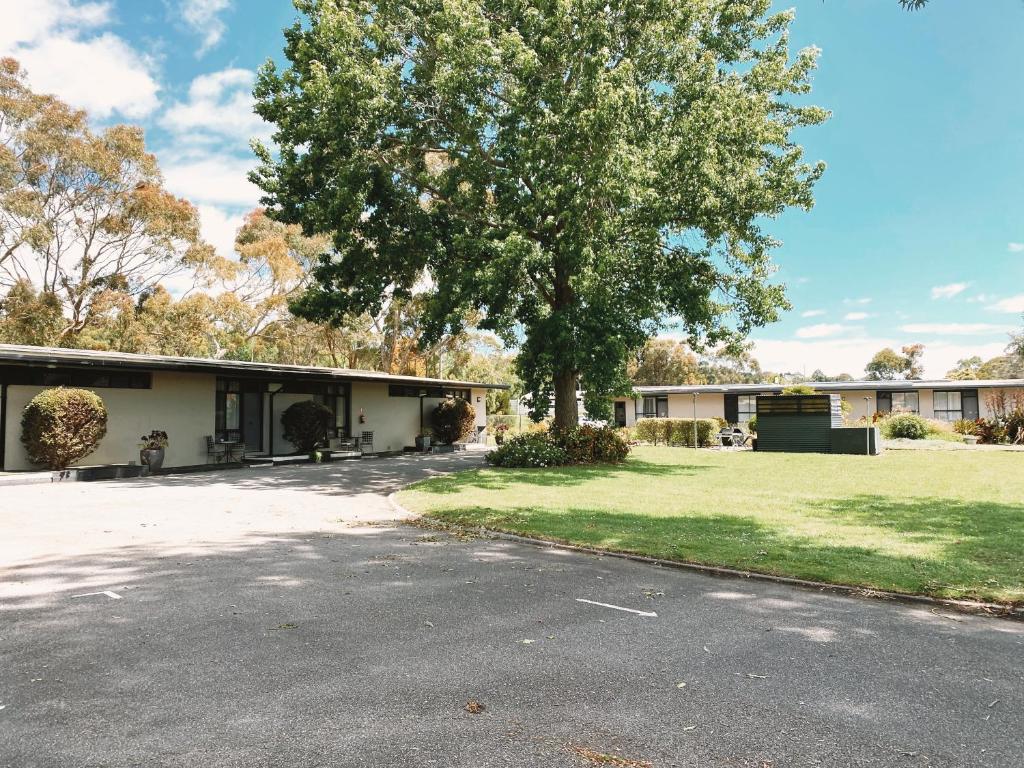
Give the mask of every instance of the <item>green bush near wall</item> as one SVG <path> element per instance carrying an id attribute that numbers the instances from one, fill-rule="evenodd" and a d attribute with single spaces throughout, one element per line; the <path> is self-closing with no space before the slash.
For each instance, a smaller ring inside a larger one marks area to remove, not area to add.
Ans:
<path id="1" fill-rule="evenodd" d="M 656 445 L 660 444 L 690 447 L 694 447 L 694 420 L 673 418 L 644 418 L 637 421 L 633 433 L 635 439 Z M 715 442 L 715 437 L 719 429 L 719 422 L 713 419 L 697 419 L 696 423 L 697 443 L 700 447 L 711 447 Z"/>
<path id="2" fill-rule="evenodd" d="M 21 422 L 22 432 L 21 439 L 31 462 L 53 470 L 64 469 L 93 452 L 98 446 L 107 429 L 107 410 L 101 398 L 90 390 L 59 387 L 42 391 L 33 398 L 24 409 Z"/>

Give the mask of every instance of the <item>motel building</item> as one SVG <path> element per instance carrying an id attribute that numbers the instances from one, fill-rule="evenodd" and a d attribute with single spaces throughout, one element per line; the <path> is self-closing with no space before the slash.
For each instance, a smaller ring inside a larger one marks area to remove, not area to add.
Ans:
<path id="1" fill-rule="evenodd" d="M 107 433 L 96 450 L 78 463 L 84 465 L 139 463 L 139 437 L 153 430 L 166 431 L 169 437 L 164 468 L 179 468 L 211 464 L 222 448 L 229 446 L 247 457 L 290 455 L 296 449 L 282 437 L 281 414 L 293 403 L 311 399 L 330 408 L 335 416 L 329 435 L 331 446 L 345 444 L 364 454 L 393 454 L 413 447 L 422 422 L 429 427 L 432 410 L 445 398 L 459 396 L 474 406 L 476 435 L 469 440 L 482 439 L 487 423 L 486 390 L 505 389 L 506 385 L 393 375 L 371 371 L 9 345 L 0 345 L 0 471 L 33 470 L 21 442 L 21 415 L 28 402 L 42 390 L 60 386 L 92 390 L 103 400 L 108 412 Z"/>
<path id="2" fill-rule="evenodd" d="M 992 414 L 988 400 L 1001 392 L 1008 400 L 1015 396 L 1024 396 L 1024 380 L 994 380 L 866 381 L 805 383 L 821 394 L 837 394 L 850 405 L 850 420 L 855 421 L 881 413 L 897 411 L 916 413 L 926 418 L 952 422 L 961 419 L 991 418 Z M 613 423 L 619 426 L 632 426 L 638 419 L 658 417 L 681 418 L 723 418 L 730 424 L 745 425 L 756 413 L 757 397 L 781 394 L 784 385 L 756 384 L 635 386 L 636 398 L 616 398 L 614 404 Z"/>

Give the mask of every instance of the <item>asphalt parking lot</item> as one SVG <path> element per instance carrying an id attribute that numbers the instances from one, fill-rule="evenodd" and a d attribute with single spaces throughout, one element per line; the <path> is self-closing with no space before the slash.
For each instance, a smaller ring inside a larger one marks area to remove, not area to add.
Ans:
<path id="1" fill-rule="evenodd" d="M 485 538 L 458 538 L 395 522 L 384 494 L 415 478 L 480 461 L 464 455 L 100 483 L 0 487 L 0 765 L 15 768 L 99 766 L 628 766 L 1019 766 L 1024 764 L 1024 624 L 687 572 Z"/>

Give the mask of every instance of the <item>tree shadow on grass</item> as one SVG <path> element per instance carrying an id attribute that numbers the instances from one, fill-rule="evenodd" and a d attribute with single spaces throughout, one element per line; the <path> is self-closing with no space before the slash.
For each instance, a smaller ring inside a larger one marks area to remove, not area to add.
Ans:
<path id="1" fill-rule="evenodd" d="M 687 464 L 667 464 L 631 459 L 624 463 L 525 469 L 487 468 L 487 471 L 470 471 L 431 479 L 415 486 L 415 490 L 423 493 L 441 495 L 454 494 L 468 488 L 483 490 L 503 490 L 514 485 L 528 485 L 544 487 L 567 487 L 580 485 L 593 480 L 621 478 L 625 483 L 636 477 L 685 477 L 715 469 L 711 466 Z"/>
<path id="2" fill-rule="evenodd" d="M 578 506 L 562 510 L 523 506 L 502 510 L 479 507 L 456 507 L 433 516 L 462 525 L 487 527 L 560 541 L 661 558 L 869 588 L 956 598 L 969 598 L 1024 604 L 1024 512 L 1019 506 L 989 502 L 953 502 L 941 499 L 897 500 L 881 497 L 859 496 L 819 502 L 807 520 L 834 524 L 817 536 L 802 534 L 783 524 L 774 524 L 750 515 L 717 513 L 654 517 L 638 512 L 615 512 Z M 878 528 L 881 546 L 853 543 L 866 525 Z M 896 551 L 900 540 L 927 545 L 919 555 Z"/>

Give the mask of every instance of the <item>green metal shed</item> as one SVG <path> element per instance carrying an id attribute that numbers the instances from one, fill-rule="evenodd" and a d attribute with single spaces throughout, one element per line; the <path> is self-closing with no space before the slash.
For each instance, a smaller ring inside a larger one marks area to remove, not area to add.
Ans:
<path id="1" fill-rule="evenodd" d="M 812 452 L 832 453 L 832 429 L 842 427 L 843 421 L 840 396 L 835 394 L 815 394 L 811 395 L 793 395 L 761 396 L 757 397 L 757 451 Z"/>

